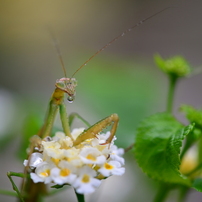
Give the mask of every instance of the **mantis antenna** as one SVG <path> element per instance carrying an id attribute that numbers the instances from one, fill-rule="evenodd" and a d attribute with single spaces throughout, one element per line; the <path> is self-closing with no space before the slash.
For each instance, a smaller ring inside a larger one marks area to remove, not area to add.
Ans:
<path id="1" fill-rule="evenodd" d="M 59 45 L 58 41 L 52 31 L 49 29 L 49 31 L 51 35 L 52 41 L 53 39 L 53 44 L 55 48 L 57 53 L 62 67 L 65 77 L 66 78 L 67 78 L 67 74 L 64 63 L 62 57 L 62 56 Z"/>
<path id="2" fill-rule="evenodd" d="M 72 79 L 76 73 L 82 68 L 92 59 L 102 51 L 106 49 L 109 46 L 116 41 L 121 37 L 122 37 L 126 34 L 131 31 L 135 28 L 139 26 L 148 20 L 161 13 L 170 8 L 172 7 L 167 7 L 154 14 L 138 22 L 138 23 L 131 27 L 127 29 L 119 35 L 113 39 L 100 49 L 93 55 L 87 60 L 75 71 L 71 77 Z M 61 58 L 60 59 L 61 61 Z M 64 70 L 64 67 L 63 68 Z"/>

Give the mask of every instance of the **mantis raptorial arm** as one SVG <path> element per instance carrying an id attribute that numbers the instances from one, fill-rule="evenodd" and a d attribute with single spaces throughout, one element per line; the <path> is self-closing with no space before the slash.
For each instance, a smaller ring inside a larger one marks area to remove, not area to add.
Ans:
<path id="1" fill-rule="evenodd" d="M 87 139 L 96 138 L 96 134 L 97 135 L 104 129 L 108 126 L 112 124 L 113 123 L 112 127 L 110 131 L 110 135 L 108 139 L 106 140 L 105 144 L 110 144 L 115 134 L 118 124 L 119 118 L 117 114 L 113 114 L 103 119 L 92 126 L 79 135 L 75 141 L 74 142 L 74 146 L 78 145 L 79 144 Z"/>
<path id="2" fill-rule="evenodd" d="M 58 105 L 54 104 L 52 100 L 50 100 L 48 108 L 48 111 L 45 119 L 44 124 L 40 131 L 39 130 L 38 136 L 42 138 L 43 137 L 49 136 L 51 132 L 53 125 L 58 109 Z"/>
<path id="3" fill-rule="evenodd" d="M 48 114 L 41 132 L 40 137 L 45 138 L 43 137 L 49 136 L 54 122 L 55 117 L 59 108 L 61 123 L 62 121 L 62 126 L 65 133 L 68 136 L 73 140 L 72 135 L 71 137 L 69 125 L 70 125 L 67 115 L 66 110 L 66 108 L 63 102 L 64 100 L 64 91 L 61 89 L 56 88 L 52 96 L 50 101 L 49 106 Z M 74 146 L 75 146 L 86 140 L 86 139 L 95 138 L 97 134 L 103 130 L 105 128 L 113 123 L 112 127 L 110 133 L 111 131 L 110 137 L 107 139 L 106 144 L 110 143 L 115 135 L 116 129 L 118 125 L 119 118 L 117 114 L 113 114 L 103 119 L 92 126 L 83 132 L 74 142 Z M 73 121 L 73 117 L 72 116 L 77 116 L 87 124 L 89 125 L 89 123 L 85 121 L 82 117 L 77 114 L 75 114 L 71 116 L 71 123 Z"/>
<path id="4" fill-rule="evenodd" d="M 65 105 L 63 104 L 65 103 L 63 103 L 59 105 L 59 111 L 60 109 L 59 113 L 60 111 L 60 117 L 63 129 L 65 134 L 71 138 L 73 141 L 73 139 L 70 132 L 69 122 L 67 114 Z"/>

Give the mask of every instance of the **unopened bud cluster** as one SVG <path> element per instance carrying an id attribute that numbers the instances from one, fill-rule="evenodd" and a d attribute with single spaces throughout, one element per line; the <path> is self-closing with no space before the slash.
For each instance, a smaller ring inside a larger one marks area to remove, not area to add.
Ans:
<path id="1" fill-rule="evenodd" d="M 157 65 L 161 70 L 170 75 L 177 77 L 184 77 L 189 75 L 191 71 L 190 67 L 187 61 L 181 56 L 177 56 L 167 59 L 164 60 L 160 55 L 155 55 L 155 57 L 154 58 Z"/>

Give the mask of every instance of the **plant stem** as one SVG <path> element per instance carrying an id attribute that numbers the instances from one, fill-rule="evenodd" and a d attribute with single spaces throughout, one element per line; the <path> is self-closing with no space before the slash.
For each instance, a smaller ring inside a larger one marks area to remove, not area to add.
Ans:
<path id="1" fill-rule="evenodd" d="M 175 89 L 177 80 L 178 76 L 177 78 L 175 75 L 170 74 L 169 77 L 169 87 L 167 99 L 167 106 L 166 110 L 168 113 L 172 113 L 173 104 L 174 94 Z M 164 183 L 160 183 L 160 185 L 157 193 L 153 201 L 154 202 L 163 202 L 168 194 L 168 193 L 170 190 L 170 186 L 168 184 Z"/>
<path id="2" fill-rule="evenodd" d="M 130 146 L 125 149 L 124 150 L 125 153 L 129 151 L 134 148 L 135 144 L 136 143 L 132 143 Z"/>
<path id="3" fill-rule="evenodd" d="M 180 186 L 179 191 L 179 193 L 178 202 L 182 202 L 185 201 L 185 198 L 189 189 L 189 188 L 184 186 Z"/>
<path id="4" fill-rule="evenodd" d="M 167 102 L 167 112 L 172 113 L 173 103 L 174 93 L 176 85 L 177 79 L 177 77 L 173 75 L 169 75 L 169 88 Z"/>
<path id="5" fill-rule="evenodd" d="M 7 171 L 7 175 L 12 185 L 14 192 L 15 190 L 21 202 L 24 202 L 24 199 L 21 193 L 18 188 L 14 182 L 12 178 L 12 176 L 21 177 L 23 177 L 23 173 L 8 172 Z"/>
<path id="6" fill-rule="evenodd" d="M 0 194 L 5 195 L 11 196 L 18 197 L 17 193 L 12 191 L 2 190 L 0 190 Z"/>
<path id="7" fill-rule="evenodd" d="M 202 140 L 201 137 L 198 143 L 198 162 L 201 163 L 202 163 Z"/>
<path id="8" fill-rule="evenodd" d="M 170 190 L 170 186 L 168 184 L 164 183 L 161 183 L 160 182 L 158 191 L 153 201 L 154 202 L 163 202 L 168 194 L 168 193 Z"/>
<path id="9" fill-rule="evenodd" d="M 85 199 L 83 194 L 80 194 L 75 191 L 75 193 L 77 197 L 78 202 L 85 202 Z"/>

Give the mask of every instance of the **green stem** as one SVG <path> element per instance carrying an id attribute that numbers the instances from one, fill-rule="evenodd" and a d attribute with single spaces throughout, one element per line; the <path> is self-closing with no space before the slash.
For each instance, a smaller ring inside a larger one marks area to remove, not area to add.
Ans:
<path id="1" fill-rule="evenodd" d="M 175 87 L 176 87 L 177 77 L 171 74 L 169 76 L 169 87 L 167 101 L 167 112 L 172 113 L 173 103 Z M 154 202 L 163 202 L 166 198 L 168 194 L 168 193 L 170 190 L 170 186 L 168 184 L 164 183 L 160 183 L 160 186 L 156 195 L 153 201 Z"/>
<path id="2" fill-rule="evenodd" d="M 0 190 L 0 194 L 5 195 L 11 196 L 18 197 L 18 194 L 16 192 L 4 190 Z"/>
<path id="3" fill-rule="evenodd" d="M 83 194 L 80 194 L 75 191 L 75 193 L 77 197 L 78 202 L 85 202 L 85 199 Z"/>
<path id="4" fill-rule="evenodd" d="M 23 173 L 8 172 L 7 171 L 7 175 L 12 185 L 14 192 L 15 190 L 18 196 L 21 201 L 22 202 L 24 202 L 24 199 L 21 193 L 18 188 L 14 182 L 12 178 L 12 176 L 21 177 L 25 176 L 24 175 Z"/>
<path id="5" fill-rule="evenodd" d="M 170 186 L 168 184 L 164 183 L 161 183 L 160 182 L 158 191 L 153 201 L 154 202 L 163 202 L 167 196 L 169 191 L 170 191 Z"/>
<path id="6" fill-rule="evenodd" d="M 201 163 L 202 163 L 202 140 L 201 137 L 198 143 L 198 162 Z"/>
<path id="7" fill-rule="evenodd" d="M 132 144 L 125 149 L 124 148 L 124 153 L 125 153 L 133 149 L 135 145 L 135 143 L 132 143 Z"/>
<path id="8" fill-rule="evenodd" d="M 189 188 L 184 186 L 180 186 L 179 191 L 179 193 L 178 202 L 182 202 L 185 201 L 185 198 L 189 189 Z"/>
<path id="9" fill-rule="evenodd" d="M 167 102 L 167 112 L 172 113 L 173 103 L 174 93 L 176 85 L 177 79 L 177 77 L 173 75 L 169 75 L 169 88 Z"/>

